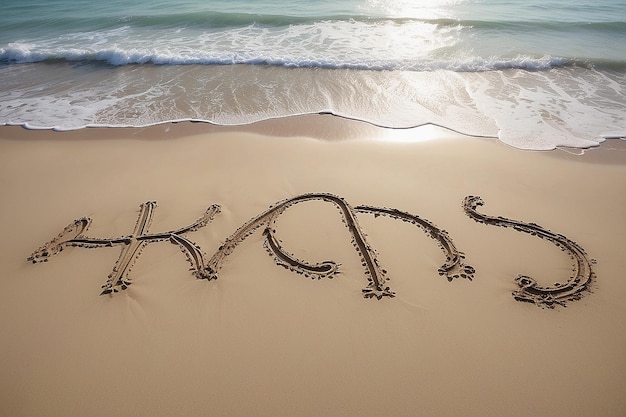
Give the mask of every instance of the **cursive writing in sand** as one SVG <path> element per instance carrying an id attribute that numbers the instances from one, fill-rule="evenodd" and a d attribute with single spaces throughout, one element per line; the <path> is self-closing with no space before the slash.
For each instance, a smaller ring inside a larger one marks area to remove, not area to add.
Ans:
<path id="1" fill-rule="evenodd" d="M 352 244 L 361 261 L 368 284 L 362 291 L 365 298 L 393 297 L 394 293 L 389 286 L 386 270 L 382 267 L 357 218 L 359 213 L 390 218 L 410 223 L 422 230 L 435 241 L 444 253 L 445 261 L 438 271 L 439 275 L 444 276 L 450 281 L 460 278 L 472 280 L 475 273 L 474 267 L 464 264 L 464 254 L 458 250 L 446 231 L 420 216 L 396 209 L 363 205 L 353 207 L 343 198 L 329 193 L 309 193 L 281 201 L 254 217 L 237 229 L 211 257 L 207 257 L 200 247 L 186 236 L 208 225 L 220 211 L 220 207 L 212 204 L 197 221 L 179 229 L 156 233 L 148 231 L 157 205 L 152 201 L 141 204 L 138 218 L 133 231 L 130 235 L 113 238 L 92 238 L 85 235 L 91 222 L 89 218 L 80 218 L 70 224 L 56 237 L 35 251 L 27 260 L 33 263 L 46 262 L 51 257 L 59 253 L 66 247 L 96 248 L 100 247 L 121 246 L 120 254 L 101 291 L 101 295 L 111 295 L 127 289 L 132 284 L 131 269 L 145 247 L 153 243 L 168 241 L 179 246 L 191 265 L 192 274 L 199 279 L 216 280 L 224 262 L 247 237 L 261 229 L 264 237 L 264 247 L 275 260 L 276 264 L 302 275 L 312 278 L 331 278 L 339 271 L 339 264 L 331 260 L 313 263 L 298 259 L 283 247 L 274 227 L 276 221 L 286 209 L 292 206 L 316 200 L 332 205 L 337 209 L 345 226 L 349 232 Z M 516 278 L 518 288 L 512 293 L 515 299 L 551 308 L 579 298 L 588 287 L 594 275 L 591 266 L 593 262 L 579 245 L 560 234 L 554 233 L 538 225 L 479 213 L 476 208 L 485 204 L 480 197 L 469 196 L 464 199 L 463 209 L 469 217 L 483 224 L 504 227 L 511 227 L 518 231 L 528 233 L 551 242 L 569 254 L 573 264 L 573 274 L 564 282 L 558 282 L 551 286 L 541 286 L 531 277 L 521 275 Z"/>

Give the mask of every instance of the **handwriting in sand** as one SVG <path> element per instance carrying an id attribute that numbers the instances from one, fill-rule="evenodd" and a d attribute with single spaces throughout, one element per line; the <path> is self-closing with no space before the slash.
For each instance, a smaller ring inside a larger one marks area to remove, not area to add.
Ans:
<path id="1" fill-rule="evenodd" d="M 274 227 L 276 221 L 286 209 L 292 206 L 314 200 L 330 204 L 337 208 L 350 235 L 352 244 L 360 258 L 368 284 L 362 291 L 365 298 L 393 297 L 395 294 L 387 284 L 387 271 L 381 267 L 376 252 L 367 240 L 367 236 L 358 222 L 357 213 L 388 217 L 413 224 L 435 240 L 445 255 L 445 262 L 438 270 L 439 275 L 444 276 L 450 281 L 460 278 L 472 280 L 475 273 L 474 267 L 464 264 L 464 254 L 458 250 L 446 231 L 420 216 L 395 209 L 362 205 L 353 207 L 344 198 L 326 193 L 313 193 L 301 195 L 279 202 L 240 226 L 209 259 L 197 244 L 188 239 L 186 235 L 207 226 L 220 211 L 220 206 L 211 205 L 200 218 L 186 227 L 152 234 L 149 230 L 157 202 L 148 202 L 141 204 L 137 221 L 131 235 L 113 238 L 92 238 L 84 236 L 92 220 L 86 217 L 75 220 L 56 237 L 35 251 L 27 260 L 33 263 L 45 262 L 67 247 L 91 248 L 121 246 L 121 252 L 102 289 L 101 295 L 117 293 L 128 288 L 132 284 L 131 269 L 145 247 L 151 243 L 168 241 L 179 246 L 191 265 L 192 274 L 199 279 L 213 280 L 217 278 L 223 263 L 246 238 L 262 227 L 264 246 L 277 264 L 297 273 L 312 278 L 332 277 L 339 271 L 339 264 L 331 260 L 313 263 L 298 259 L 283 248 Z M 512 228 L 552 242 L 570 255 L 573 266 L 573 274 L 564 282 L 558 282 L 551 286 L 541 286 L 531 277 L 520 275 L 515 280 L 519 288 L 512 293 L 516 300 L 534 303 L 539 306 L 552 308 L 580 298 L 589 285 L 594 276 L 591 266 L 593 262 L 578 244 L 562 235 L 554 233 L 536 224 L 485 215 L 478 212 L 477 207 L 485 204 L 480 197 L 469 196 L 464 199 L 463 209 L 469 217 L 483 224 Z"/>

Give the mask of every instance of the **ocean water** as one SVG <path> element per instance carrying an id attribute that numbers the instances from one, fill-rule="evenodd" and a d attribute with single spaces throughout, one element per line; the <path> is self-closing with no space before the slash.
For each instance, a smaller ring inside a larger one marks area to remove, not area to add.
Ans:
<path id="1" fill-rule="evenodd" d="M 586 147 L 595 145 L 606 137 L 626 137 L 626 0 L 411 0 L 181 0 L 110 0 L 102 3 L 89 0 L 0 0 L 0 124 L 37 128 L 76 129 L 88 126 L 145 126 L 173 121 L 192 120 L 231 125 L 292 115 L 327 112 L 392 128 L 405 128 L 432 123 L 469 135 L 494 136 L 513 146 L 526 149 L 551 149 L 557 146 Z"/>

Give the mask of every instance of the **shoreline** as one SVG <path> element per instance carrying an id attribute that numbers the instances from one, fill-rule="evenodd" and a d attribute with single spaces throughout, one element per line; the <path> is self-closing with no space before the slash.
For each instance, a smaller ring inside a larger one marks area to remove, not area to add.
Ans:
<path id="1" fill-rule="evenodd" d="M 326 112 L 320 112 L 272 118 L 244 124 L 230 125 L 222 125 L 209 122 L 188 120 L 165 122 L 142 127 L 88 126 L 76 129 L 64 130 L 57 130 L 53 128 L 29 128 L 23 125 L 0 125 L 0 132 L 6 132 L 0 138 L 20 138 L 35 137 L 51 132 L 61 134 L 66 137 L 77 138 L 88 132 L 98 137 L 115 138 L 137 137 L 141 138 L 156 137 L 160 139 L 216 133 L 235 133 L 239 132 L 284 137 L 303 137 L 325 141 L 336 141 L 360 139 L 366 139 L 402 141 L 411 141 L 411 136 L 420 135 L 424 138 L 415 138 L 416 142 L 438 138 L 453 137 L 491 140 L 521 152 L 534 152 L 559 155 L 565 154 L 580 159 L 588 159 L 590 151 L 602 150 L 600 159 L 594 154 L 594 161 L 602 162 L 606 158 L 612 161 L 623 159 L 620 153 L 609 158 L 607 151 L 622 152 L 626 149 L 626 139 L 620 136 L 608 136 L 597 142 L 597 146 L 590 146 L 585 148 L 558 146 L 553 149 L 521 149 L 500 141 L 497 136 L 478 135 L 460 132 L 450 128 L 431 123 L 427 123 L 410 127 L 386 127 L 367 121 Z"/>
<path id="2" fill-rule="evenodd" d="M 0 402 L 14 416 L 205 415 L 294 415 L 381 416 L 448 415 L 621 416 L 626 408 L 620 389 L 626 384 L 626 335 L 620 332 L 626 312 L 621 296 L 626 290 L 622 243 L 626 230 L 622 212 L 626 202 L 626 156 L 620 142 L 609 141 L 578 156 L 562 151 L 521 151 L 493 139 L 463 137 L 430 125 L 402 132 L 323 115 L 226 128 L 198 123 L 183 123 L 144 128 L 92 128 L 68 132 L 30 131 L 21 127 L 0 127 L 0 179 L 4 196 L 0 202 L 0 228 L 4 231 L 0 328 L 4 334 L 0 362 L 6 376 L 0 380 Z M 516 301 L 520 274 L 530 277 L 565 304 Z M 589 267 L 594 277 L 578 291 L 574 281 Z M 481 196 L 485 205 L 477 207 L 469 196 Z M 580 248 L 582 257 L 568 256 Z"/>
<path id="3" fill-rule="evenodd" d="M 381 132 L 426 132 L 430 137 L 436 134 L 441 137 L 455 135 L 471 138 L 497 139 L 497 136 L 479 135 L 465 133 L 432 123 L 425 123 L 410 127 L 396 127 L 380 125 L 370 121 L 349 117 L 328 112 L 321 112 L 282 116 L 241 124 L 217 124 L 209 121 L 195 120 L 184 120 L 163 122 L 145 126 L 86 126 L 74 129 L 58 129 L 54 127 L 29 127 L 25 125 L 0 125 L 0 129 L 16 130 L 21 129 L 31 132 L 50 132 L 72 134 L 76 132 L 94 131 L 129 132 L 132 137 L 145 131 L 152 131 L 160 136 L 185 136 L 220 132 L 224 133 L 233 132 L 245 132 L 278 136 L 299 136 L 322 140 L 336 141 L 349 139 L 378 138 L 382 136 L 393 136 Z M 324 126 L 319 125 L 320 119 L 324 119 Z M 127 136 L 129 133 L 122 133 L 118 136 Z"/>

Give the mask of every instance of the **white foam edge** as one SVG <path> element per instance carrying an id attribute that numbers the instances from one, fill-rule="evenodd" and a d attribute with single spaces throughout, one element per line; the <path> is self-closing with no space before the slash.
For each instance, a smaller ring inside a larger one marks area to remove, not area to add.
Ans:
<path id="1" fill-rule="evenodd" d="M 357 118 L 352 116 L 348 116 L 331 110 L 321 110 L 321 111 L 297 113 L 291 114 L 286 116 L 282 115 L 271 117 L 260 118 L 243 122 L 233 123 L 218 123 L 214 121 L 206 119 L 183 118 L 167 120 L 145 124 L 89 124 L 74 126 L 61 126 L 57 125 L 51 126 L 35 125 L 28 122 L 22 123 L 0 122 L 0 126 L 19 126 L 29 130 L 48 130 L 60 132 L 78 130 L 92 128 L 146 128 L 163 125 L 188 122 L 197 123 L 205 123 L 217 126 L 231 127 L 238 126 L 245 126 L 260 122 L 274 120 L 278 120 L 290 117 L 317 115 L 329 115 L 349 120 L 365 123 L 376 127 L 393 130 L 408 130 L 418 128 L 424 126 L 435 126 L 459 134 L 470 137 L 487 138 L 497 139 L 497 136 L 483 135 L 462 131 L 438 123 L 426 122 L 416 124 L 391 126 L 382 124 L 365 118 Z"/>
<path id="2" fill-rule="evenodd" d="M 615 139 L 626 140 L 626 132 L 621 132 L 623 133 L 617 132 L 606 132 L 599 135 L 604 139 Z"/>

